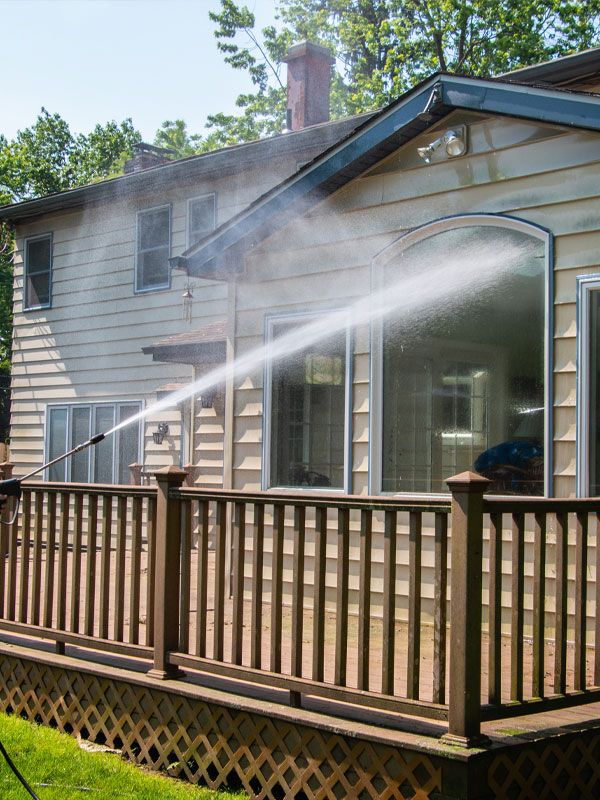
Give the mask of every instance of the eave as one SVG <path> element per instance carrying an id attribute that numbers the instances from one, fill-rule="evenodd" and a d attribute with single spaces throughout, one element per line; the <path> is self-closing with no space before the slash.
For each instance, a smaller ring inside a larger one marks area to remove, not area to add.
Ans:
<path id="1" fill-rule="evenodd" d="M 370 168 L 398 148 L 407 143 L 454 110 L 460 109 L 489 114 L 510 116 L 551 124 L 600 131 L 600 96 L 493 79 L 480 79 L 444 74 L 438 74 L 422 83 L 373 117 L 291 177 L 272 189 L 181 256 L 171 260 L 172 268 L 187 270 L 189 275 L 214 279 L 234 278 L 241 271 L 244 254 L 273 232 Z"/>

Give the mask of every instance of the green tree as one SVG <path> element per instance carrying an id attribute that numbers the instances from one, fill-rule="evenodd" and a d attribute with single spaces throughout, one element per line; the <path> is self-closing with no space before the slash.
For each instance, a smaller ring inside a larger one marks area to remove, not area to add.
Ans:
<path id="1" fill-rule="evenodd" d="M 416 83 L 436 71 L 447 71 L 482 76 L 494 75 L 592 46 L 600 41 L 600 0 L 435 0 L 280 0 L 276 6 L 280 27 L 268 26 L 257 33 L 254 14 L 232 0 L 221 0 L 221 10 L 208 14 L 215 25 L 217 45 L 231 66 L 248 72 L 256 88 L 255 92 L 237 98 L 242 115 L 214 115 L 208 118 L 208 127 L 212 129 L 204 144 L 246 140 L 282 129 L 285 110 L 285 96 L 280 78 L 283 55 L 293 42 L 309 39 L 327 46 L 337 60 L 331 96 L 333 118 L 380 107 L 392 101 Z"/>
<path id="2" fill-rule="evenodd" d="M 155 136 L 154 145 L 171 150 L 173 159 L 181 158 L 193 155 L 199 152 L 203 149 L 201 145 L 202 140 L 202 136 L 198 134 L 189 134 L 187 130 L 187 125 L 183 120 L 178 119 L 173 121 L 169 120 L 164 121 Z"/>

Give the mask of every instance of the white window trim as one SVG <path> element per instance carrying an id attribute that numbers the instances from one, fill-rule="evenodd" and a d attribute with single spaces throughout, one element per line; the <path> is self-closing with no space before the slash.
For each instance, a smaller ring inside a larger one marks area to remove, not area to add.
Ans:
<path id="1" fill-rule="evenodd" d="M 187 249 L 197 243 L 191 240 L 191 204 L 198 200 L 202 200 L 208 197 L 213 197 L 213 231 L 216 227 L 217 221 L 217 192 L 208 192 L 188 199 L 187 204 L 187 231 L 186 233 Z"/>
<path id="2" fill-rule="evenodd" d="M 169 232 L 168 253 L 167 260 L 170 258 L 172 253 L 172 204 L 163 204 L 161 205 L 137 210 L 136 219 L 135 246 L 134 273 L 134 294 L 143 294 L 171 288 L 171 269 L 167 261 L 167 283 L 141 289 L 138 285 L 138 258 L 140 251 L 139 247 L 140 225 L 140 219 L 144 214 L 164 209 L 168 209 L 169 215 Z"/>
<path id="3" fill-rule="evenodd" d="M 265 315 L 265 326 L 264 339 L 266 346 L 266 355 L 263 373 L 263 436 L 262 459 L 262 490 L 267 491 L 319 492 L 347 494 L 351 492 L 352 478 L 352 412 L 353 360 L 354 341 L 350 318 L 342 331 L 346 337 L 345 355 L 345 369 L 344 373 L 345 385 L 344 408 L 344 457 L 343 472 L 344 476 L 343 487 L 335 487 L 271 486 L 270 472 L 271 468 L 271 422 L 272 400 L 272 366 L 269 354 L 269 345 L 272 340 L 274 327 L 278 324 L 294 321 L 308 323 L 313 319 L 331 315 L 335 313 L 346 314 L 346 309 L 335 308 L 316 311 Z"/>
<path id="4" fill-rule="evenodd" d="M 53 287 L 52 283 L 53 271 L 53 234 L 50 232 L 25 238 L 24 242 L 23 263 L 23 311 L 30 311 L 52 308 L 52 291 Z M 28 243 L 44 239 L 50 239 L 50 245 L 49 285 L 49 301 L 45 304 L 30 305 L 28 301 Z"/>
<path id="5" fill-rule="evenodd" d="M 46 463 L 50 460 L 49 451 L 50 442 L 49 437 L 49 426 L 50 410 L 55 409 L 67 409 L 67 449 L 71 449 L 82 442 L 72 442 L 71 413 L 74 408 L 90 408 L 90 424 L 93 431 L 96 409 L 101 406 L 114 408 L 115 414 L 119 405 L 138 405 L 140 412 L 144 410 L 146 404 L 138 398 L 132 399 L 121 399 L 110 401 L 103 399 L 99 400 L 73 401 L 47 404 L 44 417 L 44 459 Z M 144 445 L 142 424 L 144 420 L 140 418 L 137 423 L 138 427 L 138 448 L 137 461 L 143 460 L 142 450 Z M 113 475 L 116 475 L 118 465 L 117 448 L 113 447 Z M 66 460 L 66 482 L 71 482 L 71 458 Z M 90 457 L 88 465 L 88 482 L 92 482 L 92 458 Z M 49 480 L 49 473 L 47 468 L 43 474 L 44 480 Z"/>
<path id="6" fill-rule="evenodd" d="M 590 438 L 590 333 L 589 329 L 590 317 L 590 308 L 592 293 L 600 290 L 600 274 L 577 276 L 577 323 L 576 392 L 576 491 L 577 497 L 589 497 L 590 468 L 589 470 Z"/>
<path id="7" fill-rule="evenodd" d="M 545 245 L 545 268 L 544 397 L 544 496 L 553 496 L 553 346 L 553 258 L 552 235 L 550 231 L 518 218 L 499 214 L 483 214 L 473 213 L 441 218 L 414 229 L 398 238 L 374 257 L 371 263 L 371 292 L 377 292 L 384 288 L 384 266 L 411 246 L 433 235 L 458 228 L 478 226 L 502 228 L 523 233 L 539 240 Z M 376 320 L 371 323 L 370 395 L 369 400 L 370 417 L 369 432 L 369 494 L 375 495 L 404 493 L 386 493 L 382 492 L 383 376 L 383 320 Z M 415 496 L 432 497 L 435 493 L 410 493 Z"/>

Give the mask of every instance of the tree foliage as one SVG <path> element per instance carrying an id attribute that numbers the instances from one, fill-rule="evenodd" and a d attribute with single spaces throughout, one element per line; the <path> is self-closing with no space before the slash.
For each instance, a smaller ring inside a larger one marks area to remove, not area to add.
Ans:
<path id="1" fill-rule="evenodd" d="M 204 142 L 224 144 L 256 137 L 281 130 L 285 116 L 285 96 L 280 77 L 283 56 L 291 44 L 306 39 L 325 45 L 338 60 L 332 87 L 331 105 L 333 118 L 381 107 L 393 100 L 419 81 L 439 70 L 481 76 L 495 75 L 592 46 L 600 41 L 600 0 L 420 0 L 279 0 L 277 7 L 279 27 L 268 26 L 256 32 L 254 14 L 232 0 L 221 0 L 221 10 L 208 15 L 215 24 L 216 44 L 232 67 L 248 71 L 256 91 L 239 97 L 237 103 L 242 112 L 239 116 L 218 114 L 209 117 L 207 126 L 213 130 Z"/>

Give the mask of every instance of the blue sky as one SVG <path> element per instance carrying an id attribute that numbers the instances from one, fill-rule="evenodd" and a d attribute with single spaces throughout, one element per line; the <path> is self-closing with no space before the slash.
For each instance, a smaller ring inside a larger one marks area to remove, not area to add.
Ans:
<path id="1" fill-rule="evenodd" d="M 35 119 L 41 106 L 60 114 L 75 132 L 88 132 L 97 122 L 130 117 L 146 141 L 152 141 L 156 130 L 164 119 L 184 118 L 191 133 L 202 132 L 207 115 L 219 111 L 234 112 L 236 95 L 252 89 L 248 77 L 225 64 L 217 48 L 208 12 L 220 8 L 219 0 L 0 0 L 3 77 L 0 132 L 12 139 L 18 129 L 29 126 Z M 244 4 L 254 10 L 260 27 L 274 23 L 275 0 L 245 0 Z"/>

